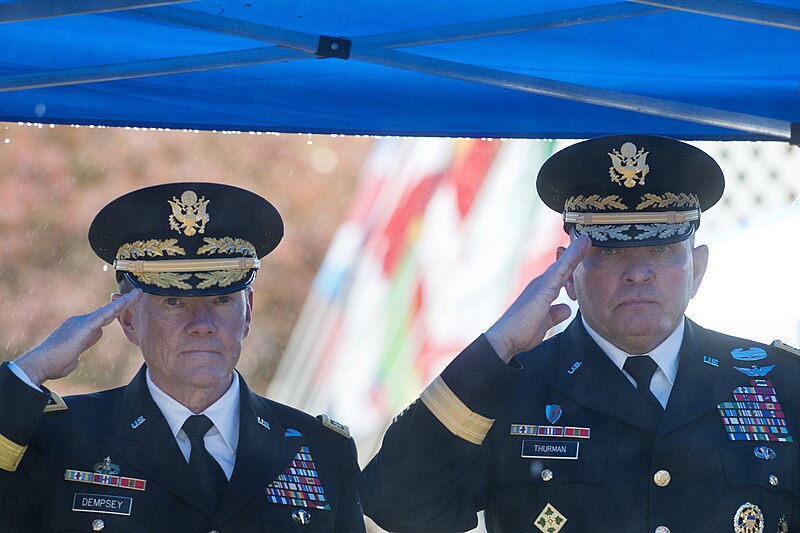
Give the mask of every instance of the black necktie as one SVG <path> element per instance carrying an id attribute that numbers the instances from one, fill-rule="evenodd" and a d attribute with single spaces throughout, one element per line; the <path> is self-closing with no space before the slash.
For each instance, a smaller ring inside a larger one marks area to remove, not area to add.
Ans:
<path id="1" fill-rule="evenodd" d="M 184 423 L 182 428 L 189 437 L 191 444 L 191 449 L 189 465 L 198 483 L 207 496 L 213 509 L 217 508 L 227 482 L 227 477 L 219 464 L 206 449 L 204 442 L 204 436 L 213 425 L 210 419 L 204 415 L 192 415 Z"/>
<path id="2" fill-rule="evenodd" d="M 633 377 L 637 384 L 637 389 L 650 405 L 656 409 L 659 413 L 663 412 L 663 407 L 650 389 L 650 384 L 653 376 L 658 367 L 657 363 L 648 355 L 640 356 L 628 356 L 622 368 L 626 371 Z"/>

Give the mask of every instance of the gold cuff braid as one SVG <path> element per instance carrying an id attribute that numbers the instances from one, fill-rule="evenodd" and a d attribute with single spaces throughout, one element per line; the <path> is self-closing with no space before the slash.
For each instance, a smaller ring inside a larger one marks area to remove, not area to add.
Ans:
<path id="1" fill-rule="evenodd" d="M 11 472 L 15 472 L 19 464 L 27 449 L 27 446 L 23 446 L 16 443 L 4 436 L 0 434 L 0 469 Z"/>
<path id="2" fill-rule="evenodd" d="M 440 376 L 435 379 L 421 394 L 420 399 L 438 420 L 453 434 L 476 445 L 481 445 L 486 435 L 494 423 L 494 419 L 490 419 L 472 411 L 457 397 Z"/>

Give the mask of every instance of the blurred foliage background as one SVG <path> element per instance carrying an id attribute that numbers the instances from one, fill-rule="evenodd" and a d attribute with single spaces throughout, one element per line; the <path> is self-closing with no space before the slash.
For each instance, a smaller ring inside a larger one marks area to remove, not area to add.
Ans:
<path id="1" fill-rule="evenodd" d="M 3 304 L 0 310 L 0 358 L 12 360 L 45 339 L 68 316 L 86 313 L 108 302 L 116 287 L 112 269 L 104 270 L 104 262 L 93 254 L 87 240 L 88 227 L 95 214 L 109 201 L 136 188 L 172 181 L 210 181 L 233 184 L 257 192 L 274 203 L 284 218 L 286 234 L 278 249 L 267 257 L 255 282 L 254 322 L 238 367 L 252 388 L 263 394 L 287 342 L 310 285 L 353 191 L 358 173 L 373 141 L 369 138 L 296 135 L 168 131 L 11 124 L 0 124 L 0 201 L 0 294 Z M 117 325 L 107 326 L 102 339 L 82 356 L 81 364 L 73 374 L 47 386 L 62 394 L 88 392 L 126 384 L 143 362 L 137 348 L 126 340 Z"/>

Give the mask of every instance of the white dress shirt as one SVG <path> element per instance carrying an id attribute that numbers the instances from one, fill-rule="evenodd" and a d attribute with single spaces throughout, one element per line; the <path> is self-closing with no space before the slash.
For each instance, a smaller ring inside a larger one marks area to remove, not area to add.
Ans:
<path id="1" fill-rule="evenodd" d="M 240 386 L 238 374 L 234 371 L 231 385 L 224 395 L 200 414 L 206 415 L 214 425 L 204 437 L 204 441 L 207 451 L 218 461 L 229 481 L 234 469 L 239 436 L 239 422 L 240 406 L 239 402 Z M 151 379 L 149 368 L 146 372 L 146 383 L 152 398 L 163 414 L 188 464 L 192 444 L 182 427 L 187 418 L 194 413 L 161 390 Z M 11 360 L 8 364 L 11 371 L 26 384 L 40 391 L 40 387 L 36 386 L 22 369 Z"/>
<path id="2" fill-rule="evenodd" d="M 650 384 L 650 390 L 665 409 L 674 383 L 678 368 L 678 355 L 682 343 L 685 326 L 682 319 L 677 328 L 660 344 L 647 354 L 629 354 L 602 337 L 587 324 L 585 320 L 581 317 L 587 332 L 614 364 L 619 368 L 632 384 L 636 387 L 636 382 L 623 368 L 626 358 L 632 355 L 648 355 L 657 363 L 658 367 L 654 374 Z"/>
<path id="3" fill-rule="evenodd" d="M 239 403 L 240 386 L 238 374 L 234 371 L 231 385 L 224 395 L 201 413 L 207 416 L 214 425 L 204 437 L 204 442 L 207 450 L 221 466 L 227 478 L 230 479 L 234 468 L 239 436 L 239 427 L 240 401 Z M 164 416 L 175 438 L 180 449 L 188 463 L 191 449 L 191 444 L 189 438 L 181 428 L 188 417 L 195 414 L 164 392 L 153 382 L 147 368 L 146 380 L 149 391 L 154 401 Z"/>

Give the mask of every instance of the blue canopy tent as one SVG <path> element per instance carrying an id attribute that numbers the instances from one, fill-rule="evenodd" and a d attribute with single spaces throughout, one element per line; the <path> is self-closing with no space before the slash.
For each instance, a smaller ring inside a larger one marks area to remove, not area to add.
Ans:
<path id="1" fill-rule="evenodd" d="M 147 0 L 24 0 L 0 3 L 0 37 L 4 52 L 0 61 L 0 117 L 2 121 L 219 130 L 426 136 L 586 138 L 594 135 L 634 131 L 694 139 L 800 141 L 800 11 L 797 0 L 771 0 L 761 3 L 744 0 L 641 0 L 614 3 L 600 0 L 551 0 L 534 2 L 436 1 L 419 2 L 352 0 L 347 2 L 238 0 L 165 1 Z"/>

